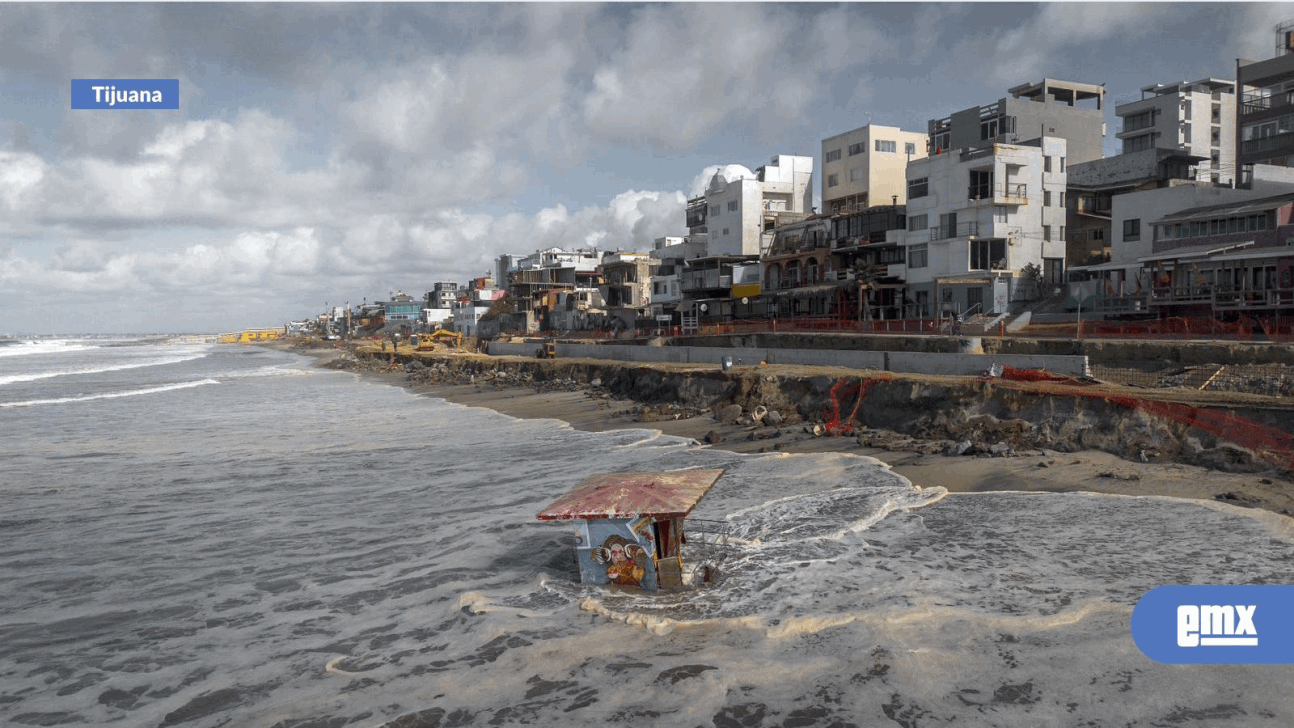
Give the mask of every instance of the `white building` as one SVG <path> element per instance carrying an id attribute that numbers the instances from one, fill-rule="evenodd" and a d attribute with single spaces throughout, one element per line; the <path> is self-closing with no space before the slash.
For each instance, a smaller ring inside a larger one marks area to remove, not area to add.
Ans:
<path id="1" fill-rule="evenodd" d="M 1154 148 L 1181 150 L 1208 160 L 1197 165 L 1197 181 L 1229 184 L 1234 180 L 1236 168 L 1236 104 L 1233 81 L 1213 78 L 1207 78 L 1191 82 L 1152 85 L 1141 88 L 1141 99 L 1116 106 L 1116 115 L 1121 119 L 1121 129 L 1115 136 L 1122 141 L 1122 153 L 1127 154 Z"/>
<path id="2" fill-rule="evenodd" d="M 705 195 L 707 210 L 705 219 L 708 241 L 708 255 L 739 256 L 760 254 L 763 232 L 772 230 L 778 219 L 789 215 L 802 216 L 812 212 L 813 158 L 788 155 L 777 155 L 769 163 L 753 172 L 741 165 L 727 165 L 713 174 Z"/>
<path id="3" fill-rule="evenodd" d="M 908 132 L 897 128 L 872 124 L 824 139 L 822 143 L 821 193 L 824 213 L 833 213 L 866 208 L 873 205 L 902 204 L 906 202 L 905 168 L 910 161 L 927 157 L 927 135 L 923 132 Z"/>
<path id="4" fill-rule="evenodd" d="M 907 317 L 1007 312 L 1010 301 L 1032 296 L 1034 291 L 1019 290 L 1023 267 L 1033 264 L 1041 270 L 1043 284 L 1061 284 L 1064 280 L 1065 236 L 1066 140 L 1054 136 L 1018 144 L 996 144 L 947 152 L 914 161 L 907 167 L 907 230 L 900 232 L 898 242 L 906 249 Z M 888 266 L 892 275 L 901 266 Z"/>
<path id="5" fill-rule="evenodd" d="M 495 287 L 493 279 L 487 277 L 475 280 L 469 289 L 459 291 L 460 297 L 451 304 L 450 328 L 469 337 L 476 335 L 480 319 L 491 307 L 495 301 L 503 297 L 506 292 Z"/>

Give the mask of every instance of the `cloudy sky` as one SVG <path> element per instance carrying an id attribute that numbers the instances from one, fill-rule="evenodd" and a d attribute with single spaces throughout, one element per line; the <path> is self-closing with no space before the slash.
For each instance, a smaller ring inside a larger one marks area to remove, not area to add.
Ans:
<path id="1" fill-rule="evenodd" d="M 1010 86 L 1047 77 L 1107 84 L 1107 155 L 1116 152 L 1114 105 L 1136 99 L 1145 84 L 1234 76 L 1235 58 L 1265 59 L 1274 55 L 1274 24 L 1294 17 L 1292 4 L 782 4 L 578 5 L 556 4 L 0 4 L 0 333 L 212 331 L 280 323 L 322 311 L 324 305 L 386 298 L 394 289 L 420 295 L 437 280 L 464 280 L 490 272 L 495 256 L 552 246 L 647 250 L 655 237 L 684 233 L 684 199 L 700 191 L 707 167 L 733 162 L 756 168 L 780 152 L 820 156 L 820 140 L 869 122 L 923 132 L 928 120 L 1003 97 Z M 182 102 L 175 111 L 70 110 L 71 78 L 179 78 Z"/>

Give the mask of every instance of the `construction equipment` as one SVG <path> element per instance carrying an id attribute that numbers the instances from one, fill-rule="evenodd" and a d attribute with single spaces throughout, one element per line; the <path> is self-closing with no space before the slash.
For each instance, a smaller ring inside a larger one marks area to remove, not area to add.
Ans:
<path id="1" fill-rule="evenodd" d="M 442 344 L 452 349 L 462 349 L 463 333 L 443 329 L 439 329 L 427 334 L 416 334 L 411 337 L 410 344 L 418 351 L 430 351 L 435 349 L 437 344 Z"/>

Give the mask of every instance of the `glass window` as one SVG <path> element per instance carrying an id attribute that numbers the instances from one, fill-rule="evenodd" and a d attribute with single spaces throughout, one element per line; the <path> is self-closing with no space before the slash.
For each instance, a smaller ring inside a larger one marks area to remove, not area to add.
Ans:
<path id="1" fill-rule="evenodd" d="M 921 178 L 908 180 L 908 191 L 907 196 L 909 200 L 924 197 L 928 194 L 928 178 Z"/>
<path id="2" fill-rule="evenodd" d="M 1140 236 L 1140 219 L 1128 219 L 1123 221 L 1123 241 L 1132 241 L 1139 240 Z"/>
<path id="3" fill-rule="evenodd" d="M 841 149 L 835 149 L 827 152 L 825 156 L 825 162 L 830 162 L 839 160 L 841 157 Z"/>
<path id="4" fill-rule="evenodd" d="M 908 266 L 911 268 L 923 268 L 928 266 L 928 245 L 922 244 L 909 247 Z"/>
<path id="5" fill-rule="evenodd" d="M 890 140 L 875 140 L 875 151 L 880 152 L 889 152 L 891 153 L 896 152 L 897 142 Z"/>
<path id="6" fill-rule="evenodd" d="M 865 150 L 865 145 L 862 143 L 857 143 L 849 146 L 848 151 L 849 156 L 854 156 L 863 153 Z"/>
<path id="7" fill-rule="evenodd" d="M 827 183 L 828 187 L 833 187 L 838 185 L 838 175 L 832 174 L 827 176 Z"/>
<path id="8" fill-rule="evenodd" d="M 928 226 L 928 215 L 923 213 L 924 214 L 909 215 L 907 220 L 908 224 L 907 230 L 911 231 L 916 231 L 925 230 Z"/>
<path id="9" fill-rule="evenodd" d="M 905 154 L 911 155 L 916 153 L 916 147 L 915 143 L 905 143 Z"/>

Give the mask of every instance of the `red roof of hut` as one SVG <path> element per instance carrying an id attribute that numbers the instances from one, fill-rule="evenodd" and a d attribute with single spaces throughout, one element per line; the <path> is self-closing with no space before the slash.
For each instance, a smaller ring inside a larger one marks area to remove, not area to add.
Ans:
<path id="1" fill-rule="evenodd" d="M 554 520 L 624 518 L 639 516 L 685 517 L 723 474 L 723 469 L 648 473 L 609 473 L 590 476 L 537 515 L 539 520 Z"/>

